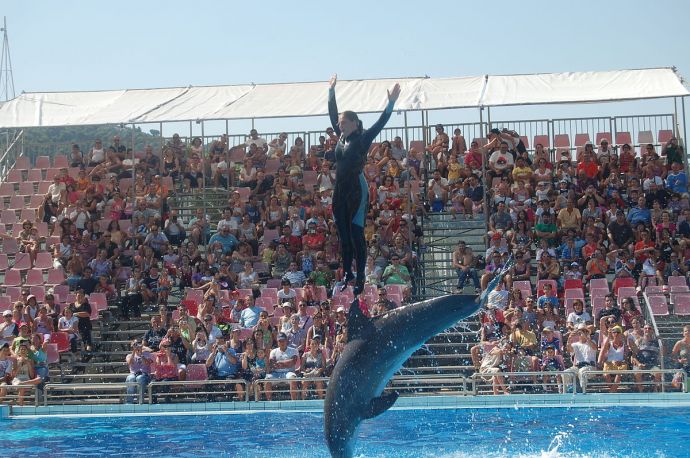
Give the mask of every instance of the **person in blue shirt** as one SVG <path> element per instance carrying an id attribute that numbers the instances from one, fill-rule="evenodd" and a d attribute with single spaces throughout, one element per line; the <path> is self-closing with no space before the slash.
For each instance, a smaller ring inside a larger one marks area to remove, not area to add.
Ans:
<path id="1" fill-rule="evenodd" d="M 213 245 L 217 241 L 221 243 L 223 247 L 224 254 L 231 254 L 239 244 L 239 242 L 235 236 L 231 234 L 229 229 L 227 226 L 223 226 L 220 231 L 213 235 L 209 241 L 209 245 Z"/>
<path id="2" fill-rule="evenodd" d="M 364 129 L 356 113 L 352 111 L 338 112 L 335 94 L 337 75 L 333 75 L 329 82 L 328 111 L 332 127 L 339 140 L 335 148 L 336 176 L 332 201 L 333 214 L 339 237 L 345 275 L 344 282 L 345 286 L 356 277 L 352 274 L 352 260 L 356 260 L 357 274 L 354 291 L 355 296 L 363 292 L 365 276 L 366 246 L 364 235 L 364 225 L 369 197 L 368 186 L 363 171 L 369 149 L 373 141 L 383 128 L 391 116 L 394 105 L 400 93 L 400 87 L 397 83 L 388 94 L 388 103 L 378 120 L 368 129 Z"/>
<path id="3" fill-rule="evenodd" d="M 645 197 L 641 196 L 637 200 L 638 206 L 630 209 L 628 213 L 627 218 L 630 223 L 633 227 L 640 223 L 643 223 L 647 225 L 651 225 L 651 214 L 650 210 L 646 206 L 646 202 Z"/>
<path id="4" fill-rule="evenodd" d="M 236 352 L 226 344 L 225 338 L 221 336 L 216 339 L 216 343 L 213 346 L 213 350 L 206 361 L 206 367 L 210 369 L 211 378 L 215 380 L 228 380 L 241 379 L 240 364 Z M 236 383 L 235 388 L 238 400 L 244 400 L 244 388 L 242 383 Z"/>
<path id="5" fill-rule="evenodd" d="M 539 309 L 543 309 L 546 304 L 548 303 L 552 304 L 555 309 L 559 306 L 559 302 L 558 298 L 553 290 L 551 283 L 546 283 L 543 287 L 544 295 L 540 296 L 537 301 L 537 305 Z"/>
<path id="6" fill-rule="evenodd" d="M 667 188 L 674 192 L 680 193 L 684 193 L 688 192 L 688 183 L 686 173 L 682 169 L 682 164 L 675 162 L 671 166 L 672 170 L 671 173 L 667 176 L 666 183 Z"/>
<path id="7" fill-rule="evenodd" d="M 253 296 L 249 295 L 245 298 L 248 302 L 249 306 L 242 310 L 239 323 L 242 328 L 252 328 L 258 324 L 259 318 L 260 313 L 265 310 L 262 307 L 256 306 L 253 300 Z"/>

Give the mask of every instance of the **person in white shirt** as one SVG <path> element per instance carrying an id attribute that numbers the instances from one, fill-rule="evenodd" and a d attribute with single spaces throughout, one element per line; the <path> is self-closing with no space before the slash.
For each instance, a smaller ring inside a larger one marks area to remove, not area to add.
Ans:
<path id="1" fill-rule="evenodd" d="M 298 360 L 298 351 L 294 348 L 288 346 L 288 337 L 284 332 L 280 332 L 277 337 L 278 343 L 278 348 L 271 350 L 268 362 L 266 379 L 284 379 L 289 381 L 291 400 L 298 400 L 297 382 L 293 380 L 297 378 L 296 372 Z M 266 384 L 266 398 L 270 401 L 272 397 L 271 383 Z"/>
<path id="2" fill-rule="evenodd" d="M 448 199 L 449 185 L 447 179 L 442 177 L 439 170 L 435 170 L 434 173 L 433 178 L 429 180 L 428 185 L 428 194 L 430 200 L 440 199 L 445 203 Z"/>
<path id="3" fill-rule="evenodd" d="M 572 343 L 568 343 L 566 348 L 572 356 L 573 365 L 565 371 L 571 373 L 578 378 L 581 387 L 584 386 L 585 372 L 596 369 L 597 344 L 593 342 L 590 336 L 590 332 L 586 324 L 579 324 L 577 331 L 579 340 Z"/>
<path id="4" fill-rule="evenodd" d="M 61 202 L 65 196 L 66 190 L 66 186 L 64 182 L 61 182 L 58 176 L 56 176 L 52 184 L 48 188 L 48 192 L 51 196 L 52 201 L 57 204 Z"/>
<path id="5" fill-rule="evenodd" d="M 268 151 L 268 144 L 266 140 L 258 135 L 257 129 L 251 129 L 249 137 L 246 138 L 245 144 L 247 147 L 254 144 L 265 153 Z"/>

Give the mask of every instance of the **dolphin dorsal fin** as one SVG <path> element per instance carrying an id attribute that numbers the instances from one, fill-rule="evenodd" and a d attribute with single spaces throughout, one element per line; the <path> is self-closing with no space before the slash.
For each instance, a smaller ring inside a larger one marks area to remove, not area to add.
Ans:
<path id="1" fill-rule="evenodd" d="M 351 341 L 366 335 L 373 330 L 374 326 L 372 320 L 364 315 L 359 305 L 359 301 L 356 297 L 350 305 L 348 316 L 348 340 Z"/>
<path id="2" fill-rule="evenodd" d="M 364 418 L 367 419 L 373 418 L 381 414 L 393 406 L 399 396 L 399 392 L 389 392 L 375 398 L 372 398 L 369 405 L 369 409 L 364 414 Z"/>

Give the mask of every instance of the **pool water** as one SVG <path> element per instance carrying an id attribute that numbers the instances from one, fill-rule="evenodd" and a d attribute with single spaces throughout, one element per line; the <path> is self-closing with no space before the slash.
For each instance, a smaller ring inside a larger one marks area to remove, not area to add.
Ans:
<path id="1" fill-rule="evenodd" d="M 616 407 L 608 409 L 591 408 L 414 410 L 392 410 L 371 421 L 365 421 L 360 428 L 355 456 L 370 457 L 688 457 L 690 448 L 690 410 L 682 408 L 630 408 Z M 128 417 L 19 419 L 0 422 L 2 429 L 3 456 L 67 455 L 86 456 L 110 455 L 171 457 L 176 456 L 327 457 L 328 451 L 323 439 L 323 419 L 321 413 L 275 412 L 180 416 L 138 416 Z"/>

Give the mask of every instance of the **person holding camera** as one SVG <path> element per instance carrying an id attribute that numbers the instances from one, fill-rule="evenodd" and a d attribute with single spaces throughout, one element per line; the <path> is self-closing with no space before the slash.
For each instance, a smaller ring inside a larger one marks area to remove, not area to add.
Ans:
<path id="1" fill-rule="evenodd" d="M 126 383 L 135 383 L 139 384 L 142 394 L 151 380 L 151 368 L 155 361 L 154 355 L 148 351 L 144 351 L 143 346 L 143 342 L 139 339 L 134 339 L 131 344 L 131 353 L 126 356 L 126 361 L 130 372 L 126 379 Z M 128 402 L 134 402 L 134 396 L 137 391 L 135 386 L 127 386 Z"/>
<path id="2" fill-rule="evenodd" d="M 180 219 L 176 211 L 172 211 L 170 218 L 166 220 L 163 232 L 167 238 L 170 244 L 176 246 L 180 246 L 186 237 L 186 231 L 184 225 Z"/>
<path id="3" fill-rule="evenodd" d="M 231 380 L 241 378 L 239 361 L 237 354 L 234 350 L 227 345 L 224 336 L 218 336 L 212 347 L 212 351 L 206 361 L 206 367 L 210 369 L 209 373 L 212 374 L 212 379 L 217 380 Z M 235 390 L 240 400 L 244 399 L 244 388 L 242 383 L 235 383 Z"/>

